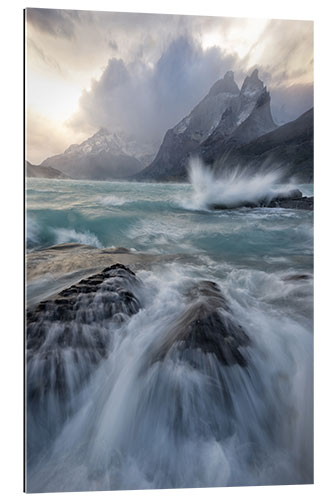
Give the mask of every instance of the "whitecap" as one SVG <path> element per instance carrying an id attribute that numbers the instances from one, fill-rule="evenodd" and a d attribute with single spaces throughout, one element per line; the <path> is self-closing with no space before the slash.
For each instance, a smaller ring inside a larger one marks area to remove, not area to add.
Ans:
<path id="1" fill-rule="evenodd" d="M 107 207 L 110 206 L 121 206 L 128 202 L 128 201 L 126 198 L 118 196 L 112 195 L 108 195 L 110 196 L 102 197 L 98 200 L 100 204 Z"/>
<path id="2" fill-rule="evenodd" d="M 82 232 L 78 232 L 73 229 L 61 228 L 57 228 L 53 230 L 54 234 L 55 234 L 56 244 L 60 244 L 64 243 L 75 242 L 92 246 L 99 248 L 104 247 L 95 234 L 94 234 L 89 231 Z"/>
<path id="3" fill-rule="evenodd" d="M 278 195 L 285 193 L 295 188 L 294 184 L 281 185 L 281 178 L 282 174 L 281 170 L 268 169 L 264 171 L 253 172 L 253 170 L 236 168 L 232 170 L 226 169 L 218 175 L 203 164 L 200 158 L 191 158 L 189 165 L 189 179 L 191 183 L 193 192 L 191 200 L 183 200 L 182 205 L 185 209 L 196 210 L 207 210 L 211 205 L 220 204 L 230 208 L 236 208 L 248 203 L 258 203 L 264 199 L 269 201 Z"/>
<path id="4" fill-rule="evenodd" d="M 41 230 L 40 226 L 35 219 L 34 220 L 31 216 L 27 216 L 26 223 L 26 240 L 27 246 L 35 246 L 39 243 L 40 239 L 40 230 Z"/>

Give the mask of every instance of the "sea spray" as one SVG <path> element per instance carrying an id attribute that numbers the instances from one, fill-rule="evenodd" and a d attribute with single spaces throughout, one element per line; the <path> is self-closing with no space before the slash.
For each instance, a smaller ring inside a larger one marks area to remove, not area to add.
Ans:
<path id="1" fill-rule="evenodd" d="M 193 191 L 192 199 L 189 206 L 199 209 L 207 209 L 211 206 L 217 204 L 225 206 L 227 208 L 233 208 L 243 206 L 247 204 L 256 204 L 263 200 L 271 201 L 271 199 L 275 197 L 296 188 L 292 184 L 281 186 L 281 182 L 282 176 L 281 171 L 273 170 L 254 172 L 250 169 L 242 168 L 227 169 L 217 173 L 204 164 L 200 158 L 196 157 L 190 160 L 189 167 L 189 179 L 191 183 Z"/>

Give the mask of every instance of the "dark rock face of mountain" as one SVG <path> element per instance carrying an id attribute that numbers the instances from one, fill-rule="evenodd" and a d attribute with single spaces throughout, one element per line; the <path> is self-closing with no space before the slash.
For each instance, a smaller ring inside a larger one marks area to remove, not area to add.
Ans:
<path id="1" fill-rule="evenodd" d="M 239 121 L 231 109 L 228 109 L 221 118 L 219 125 L 213 133 L 202 145 L 198 152 L 205 162 L 211 163 L 220 157 L 226 151 L 230 151 L 244 144 L 246 144 L 270 131 L 276 130 L 276 126 L 273 121 L 270 108 L 270 96 L 265 87 L 258 98 L 251 112 L 247 118 L 239 124 Z"/>
<path id="2" fill-rule="evenodd" d="M 270 96 L 255 70 L 250 76 L 246 77 L 240 91 L 235 83 L 233 72 L 227 72 L 224 78 L 215 83 L 205 98 L 195 107 L 191 113 L 172 129 L 167 131 L 164 140 L 154 161 L 135 177 L 139 180 L 149 179 L 162 180 L 178 180 L 186 178 L 186 170 L 189 157 L 194 154 L 206 156 L 208 161 L 217 154 L 223 143 L 230 149 L 238 145 L 247 143 L 261 135 L 276 129 L 270 110 Z"/>
<path id="3" fill-rule="evenodd" d="M 277 128 L 272 118 L 269 93 L 258 75 L 258 70 L 254 70 L 252 74 L 246 77 L 240 90 L 235 82 L 233 72 L 229 71 L 213 85 L 208 93 L 190 113 L 173 128 L 167 131 L 155 158 L 155 146 L 144 144 L 123 133 L 110 133 L 107 129 L 102 129 L 81 144 L 71 146 L 62 154 L 48 158 L 37 168 L 50 167 L 64 174 L 76 179 L 92 179 L 101 180 L 124 179 L 166 181 L 187 181 L 187 170 L 190 158 L 194 156 L 200 157 L 206 165 L 213 165 L 216 170 L 237 166 L 253 167 L 257 169 L 266 164 L 283 169 L 286 177 L 296 175 L 299 180 L 307 182 L 313 180 L 313 110 L 309 111 L 294 121 Z M 30 176 L 44 176 L 42 171 Z"/>
<path id="4" fill-rule="evenodd" d="M 222 148 L 214 155 L 208 156 L 203 154 L 203 158 L 211 162 L 219 158 L 223 157 L 223 152 L 228 154 L 227 161 L 229 166 L 243 165 L 252 168 L 256 169 L 265 164 L 273 166 L 277 168 L 281 168 L 283 174 L 287 177 L 295 176 L 299 180 L 305 182 L 313 182 L 313 108 L 312 108 L 293 121 L 281 126 L 276 129 L 234 149 L 228 152 Z M 224 167 L 217 163 L 217 170 Z"/>
<path id="5" fill-rule="evenodd" d="M 50 167 L 34 165 L 32 164 L 28 161 L 26 161 L 26 177 L 37 178 L 60 179 L 69 179 L 70 177 L 62 172 L 54 168 Z"/>
<path id="6" fill-rule="evenodd" d="M 154 156 L 154 151 L 152 146 L 138 143 L 133 138 L 129 137 L 122 133 L 111 133 L 107 130 L 103 128 L 79 145 L 75 144 L 71 145 L 63 154 L 56 155 L 43 161 L 41 165 L 60 169 L 67 174 L 76 179 L 93 179 L 97 180 L 124 179 L 134 175 L 145 167 Z"/>
<path id="7" fill-rule="evenodd" d="M 180 122 L 173 128 L 168 130 L 156 157 L 152 163 L 135 178 L 140 180 L 149 179 L 164 179 L 174 175 L 178 176 L 177 168 L 181 161 L 187 154 L 196 150 L 201 143 L 207 139 L 219 123 L 222 115 L 228 108 L 236 105 L 235 101 L 239 98 L 239 90 L 234 80 L 233 72 L 227 72 L 223 79 L 217 81 L 212 87 L 209 92 L 199 104 L 193 109 L 191 113 Z"/>

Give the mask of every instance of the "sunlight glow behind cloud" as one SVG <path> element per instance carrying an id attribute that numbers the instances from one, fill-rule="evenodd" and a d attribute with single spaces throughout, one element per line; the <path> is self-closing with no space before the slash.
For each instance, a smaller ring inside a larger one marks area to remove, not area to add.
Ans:
<path id="1" fill-rule="evenodd" d="M 208 91 L 211 85 L 229 69 L 235 70 L 235 79 L 240 85 L 248 72 L 258 66 L 261 77 L 272 92 L 272 108 L 277 115 L 277 121 L 290 119 L 310 102 L 313 77 L 313 22 L 185 16 L 35 9 L 27 9 L 27 100 L 30 110 L 27 119 L 38 116 L 29 125 L 30 144 L 34 144 L 33 149 L 28 146 L 28 160 L 38 163 L 51 153 L 61 152 L 72 143 L 104 126 L 115 127 L 133 122 L 144 123 L 147 133 L 154 132 L 159 141 L 169 126 L 175 125 Z M 295 96 L 296 84 L 305 97 L 299 100 L 293 112 L 291 93 L 285 90 L 292 88 Z M 110 60 L 118 61 L 118 68 L 123 68 L 122 76 L 111 70 Z M 49 131 L 48 140 L 38 127 L 43 127 L 43 118 Z M 115 89 L 114 80 L 120 77 L 123 88 Z M 279 96 L 288 100 L 287 104 L 279 101 Z M 130 116 L 121 117 L 122 110 Z"/>

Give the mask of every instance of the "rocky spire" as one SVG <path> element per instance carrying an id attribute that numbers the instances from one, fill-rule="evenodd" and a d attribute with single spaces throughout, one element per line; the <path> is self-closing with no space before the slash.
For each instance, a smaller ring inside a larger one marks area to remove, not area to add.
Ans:
<path id="1" fill-rule="evenodd" d="M 252 73 L 251 75 L 246 77 L 241 88 L 241 94 L 249 94 L 258 93 L 262 91 L 264 87 L 264 86 L 263 82 L 259 79 L 258 73 L 258 69 L 255 69 Z"/>
<path id="2" fill-rule="evenodd" d="M 225 93 L 225 92 L 237 95 L 239 94 L 239 89 L 234 79 L 234 72 L 232 71 L 227 71 L 222 79 L 218 80 L 211 88 L 208 95 L 212 96 L 216 95 L 220 93 Z"/>

